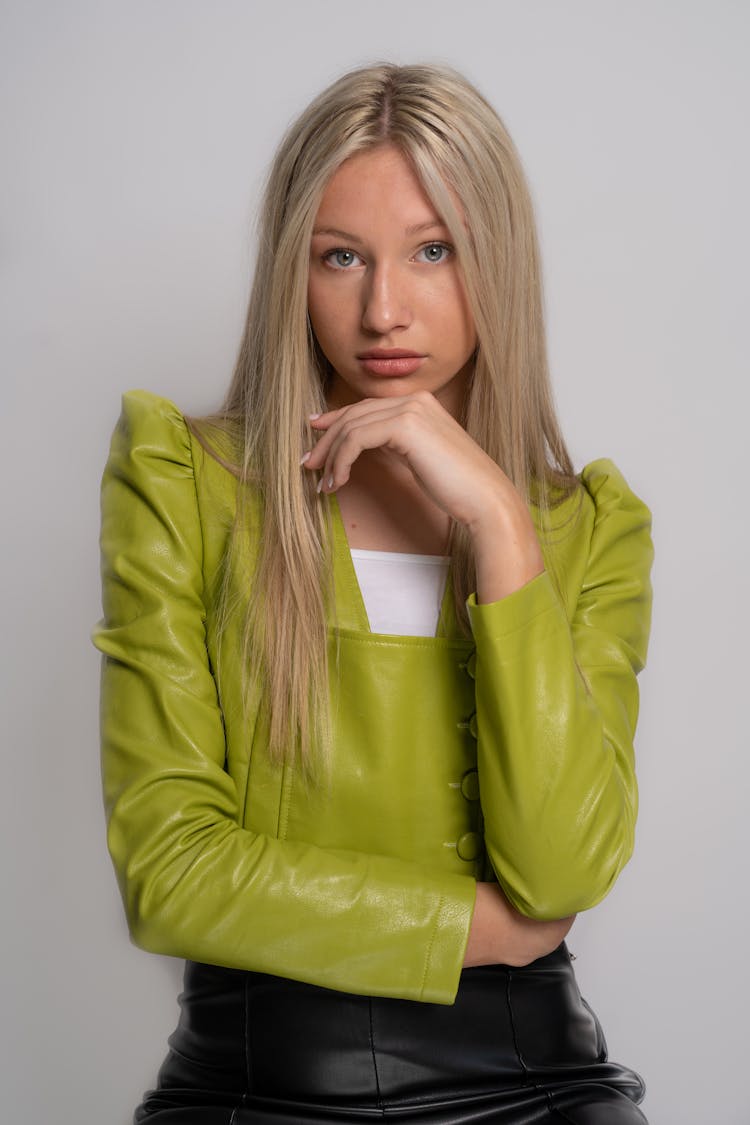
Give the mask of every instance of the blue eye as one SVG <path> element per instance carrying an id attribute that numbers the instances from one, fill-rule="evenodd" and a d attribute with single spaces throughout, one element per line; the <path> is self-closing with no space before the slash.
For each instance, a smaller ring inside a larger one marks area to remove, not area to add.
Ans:
<path id="1" fill-rule="evenodd" d="M 358 256 L 353 251 L 346 249 L 336 249 L 327 253 L 324 260 L 333 268 L 345 270 L 349 268 L 360 260 Z"/>
<path id="2" fill-rule="evenodd" d="M 434 242 L 422 247 L 417 253 L 416 257 L 420 260 L 436 264 L 442 262 L 451 252 L 451 248 L 444 243 Z"/>

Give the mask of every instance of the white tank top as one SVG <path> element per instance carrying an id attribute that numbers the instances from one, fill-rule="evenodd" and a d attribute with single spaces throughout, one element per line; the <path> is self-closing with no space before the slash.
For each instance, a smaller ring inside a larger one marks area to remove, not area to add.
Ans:
<path id="1" fill-rule="evenodd" d="M 356 549 L 351 549 L 351 555 L 371 629 L 374 633 L 423 636 L 435 636 L 450 561 L 450 557 Z"/>

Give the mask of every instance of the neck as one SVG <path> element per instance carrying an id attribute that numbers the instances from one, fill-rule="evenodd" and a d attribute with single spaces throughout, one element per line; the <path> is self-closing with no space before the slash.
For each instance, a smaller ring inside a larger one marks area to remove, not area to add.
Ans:
<path id="1" fill-rule="evenodd" d="M 428 498 L 414 478 L 409 467 L 382 449 L 362 453 L 353 466 L 350 480 L 336 493 L 350 546 L 365 549 L 395 551 L 418 554 L 442 555 L 447 553 L 451 522 L 448 516 Z"/>

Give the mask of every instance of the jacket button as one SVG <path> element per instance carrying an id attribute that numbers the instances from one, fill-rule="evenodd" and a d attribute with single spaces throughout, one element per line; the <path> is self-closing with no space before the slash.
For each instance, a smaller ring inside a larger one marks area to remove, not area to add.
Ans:
<path id="1" fill-rule="evenodd" d="M 478 739 L 478 728 L 476 716 L 476 712 L 470 716 L 470 719 L 461 721 L 456 724 L 458 729 L 468 731 L 474 739 Z"/>
<path id="2" fill-rule="evenodd" d="M 468 801 L 475 801 L 479 799 L 480 795 L 478 771 L 474 769 L 466 772 L 462 778 L 460 787 L 463 795 Z"/>
<path id="3" fill-rule="evenodd" d="M 468 861 L 472 861 L 478 858 L 481 853 L 482 847 L 482 840 L 480 834 L 475 832 L 467 832 L 460 837 L 456 844 L 456 849 L 459 857 L 464 860 Z"/>
<path id="4" fill-rule="evenodd" d="M 476 650 L 473 650 L 466 661 L 460 663 L 459 668 L 467 673 L 468 676 L 472 679 L 476 679 Z"/>

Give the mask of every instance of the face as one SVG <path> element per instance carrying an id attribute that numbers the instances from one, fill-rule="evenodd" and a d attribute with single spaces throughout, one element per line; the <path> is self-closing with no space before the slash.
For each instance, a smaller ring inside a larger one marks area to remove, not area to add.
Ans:
<path id="1" fill-rule="evenodd" d="M 454 415 L 459 412 L 472 367 L 477 338 L 457 259 L 448 231 L 405 157 L 393 146 L 388 145 L 355 156 L 343 163 L 328 183 L 317 214 L 311 245 L 308 309 L 315 336 L 334 373 L 327 400 L 331 409 L 368 397 L 400 396 L 424 389 L 433 393 Z"/>

